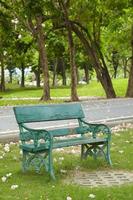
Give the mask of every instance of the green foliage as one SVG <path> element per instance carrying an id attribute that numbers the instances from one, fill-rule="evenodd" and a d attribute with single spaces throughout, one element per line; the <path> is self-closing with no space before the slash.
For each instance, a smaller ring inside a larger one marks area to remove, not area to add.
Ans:
<path id="1" fill-rule="evenodd" d="M 14 1 L 6 0 L 1 0 L 0 3 L 0 34 L 1 46 L 0 50 L 2 53 L 6 52 L 6 56 L 4 56 L 4 67 L 12 70 L 15 66 L 20 68 L 23 60 L 25 67 L 31 66 L 34 71 L 38 69 L 39 59 L 37 44 L 37 38 L 33 36 L 33 31 L 37 32 L 36 22 L 36 18 L 38 15 L 42 17 L 43 32 L 46 40 L 46 48 L 48 56 L 49 65 L 49 69 L 53 71 L 52 65 L 56 63 L 56 58 L 63 58 L 65 64 L 65 68 L 70 73 L 70 66 L 68 54 L 67 32 L 64 28 L 64 20 L 59 5 L 59 1 L 47 0 L 18 0 Z M 119 65 L 118 76 L 120 76 L 125 63 L 127 64 L 127 70 L 129 70 L 131 54 L 131 28 L 133 16 L 133 5 L 132 0 L 75 0 L 71 1 L 68 1 L 67 5 L 69 17 L 70 20 L 77 22 L 86 28 L 92 40 L 92 45 L 96 47 L 93 43 L 97 42 L 104 57 L 105 62 L 106 62 L 111 75 L 113 74 L 112 51 L 116 51 L 118 52 L 116 60 L 118 60 Z M 91 61 L 86 57 L 86 53 L 81 43 L 74 33 L 73 35 L 76 51 L 76 63 L 78 68 L 82 69 L 85 63 L 91 71 L 93 67 Z M 61 64 L 59 64 L 57 73 L 61 75 Z M 28 24 L 31 19 L 32 24 Z M 100 95 L 104 95 L 103 91 Z"/>

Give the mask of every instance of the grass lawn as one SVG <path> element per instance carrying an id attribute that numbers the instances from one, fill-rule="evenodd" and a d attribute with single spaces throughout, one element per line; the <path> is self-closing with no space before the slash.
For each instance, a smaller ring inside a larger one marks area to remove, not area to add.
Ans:
<path id="1" fill-rule="evenodd" d="M 1 92 L 0 95 L 1 97 L 6 98 L 22 98 L 27 97 L 25 98 L 35 97 L 39 99 L 42 95 L 42 88 L 29 87 L 23 88 L 18 87 L 20 86 L 12 85 L 7 85 L 7 89 L 6 92 Z M 100 83 L 95 81 L 91 81 L 89 85 L 78 85 L 77 90 L 78 90 L 78 94 L 79 96 L 98 97 L 105 97 L 105 93 Z M 124 97 L 126 92 L 127 83 L 127 79 L 115 79 L 117 80 L 113 80 L 113 83 L 116 93 L 118 97 Z M 30 100 L 32 99 L 26 100 L 22 100 L 0 99 L 0 106 L 12 105 L 29 104 L 38 104 L 43 103 L 38 100 Z M 70 87 L 68 86 L 65 87 L 51 88 L 51 97 L 70 97 Z M 50 102 L 47 103 L 60 103 L 64 101 L 62 100 L 53 100 Z"/>
<path id="2" fill-rule="evenodd" d="M 40 98 L 42 94 L 42 90 L 41 88 L 29 87 L 23 88 L 19 88 L 19 86 L 13 85 L 7 85 L 7 89 L 6 92 L 0 93 L 0 96 L 8 98 L 9 97 L 38 97 Z M 78 95 L 81 96 L 92 96 L 105 97 L 105 94 L 100 83 L 95 81 L 93 81 L 89 83 L 91 84 L 85 85 L 78 85 Z M 117 79 L 112 81 L 117 94 L 117 96 L 124 96 L 125 94 L 126 89 L 127 85 L 127 79 Z M 57 88 L 51 88 L 51 96 L 54 97 L 69 97 L 70 95 L 70 86 L 62 87 L 61 86 Z"/>
<path id="3" fill-rule="evenodd" d="M 36 105 L 41 104 L 48 104 L 59 103 L 63 103 L 63 100 L 52 100 L 45 102 L 43 102 L 38 100 L 34 100 L 28 99 L 24 100 L 20 99 L 22 100 L 18 99 L 20 100 L 15 100 L 7 99 L 9 100 L 5 99 L 7 100 L 0 100 L 0 106 L 6 106 L 21 105 L 33 105 L 38 104 Z"/>
<path id="4" fill-rule="evenodd" d="M 133 130 L 129 130 L 115 134 L 113 134 L 112 139 L 111 154 L 113 165 L 112 167 L 108 166 L 104 161 L 100 159 L 96 161 L 90 158 L 81 162 L 79 154 L 73 154 L 71 150 L 68 152 L 67 148 L 65 148 L 65 152 L 54 152 L 54 158 L 56 158 L 54 164 L 56 175 L 57 181 L 51 181 L 49 176 L 46 172 L 42 170 L 40 174 L 37 174 L 32 170 L 24 174 L 21 171 L 21 157 L 18 146 L 11 144 L 10 147 L 10 152 L 6 153 L 5 154 L 3 159 L 0 157 L 0 199 L 3 200 L 17 199 L 28 200 L 67 200 L 68 195 L 74 200 L 87 200 L 92 199 L 88 196 L 91 194 L 94 194 L 96 200 L 133 200 L 133 183 L 127 185 L 108 187 L 101 187 L 93 188 L 85 186 L 80 186 L 75 184 L 69 183 L 65 181 L 71 179 L 71 176 L 76 167 L 78 166 L 80 171 L 105 170 L 118 170 L 133 171 Z M 7 178 L 6 182 L 2 182 L 1 178 L 9 173 L 12 173 L 11 177 Z M 3 145 L 1 145 L 0 150 L 0 155 L 1 157 L 4 154 Z M 12 185 L 19 185 L 15 190 L 10 189 Z M 66 170 L 66 173 L 61 173 L 60 169 Z M 64 157 L 64 160 L 60 161 L 60 157 Z"/>

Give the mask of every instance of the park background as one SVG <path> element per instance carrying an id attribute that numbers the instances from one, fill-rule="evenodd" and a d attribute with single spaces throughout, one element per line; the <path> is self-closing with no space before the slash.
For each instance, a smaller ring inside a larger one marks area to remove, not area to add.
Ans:
<path id="1" fill-rule="evenodd" d="M 69 101 L 79 101 L 81 96 L 84 96 L 100 98 L 133 97 L 133 4 L 132 0 L 55 0 L 0 0 L 0 106 L 21 104 L 60 103 L 65 101 L 58 97 L 69 97 Z M 109 171 L 111 170 L 124 173 L 129 172 L 132 176 L 133 166 L 133 137 L 132 128 L 127 126 L 123 129 L 118 129 L 112 133 L 111 154 L 113 165 L 111 169 L 103 160 L 94 161 L 89 159 L 83 162 L 80 162 L 79 152 L 74 149 L 70 149 L 69 153 L 63 152 L 55 152 L 54 156 L 55 158 L 54 164 L 57 178 L 57 182 L 52 182 L 46 172 L 43 169 L 39 175 L 32 170 L 23 175 L 20 168 L 21 158 L 21 152 L 19 152 L 18 143 L 0 144 L 0 199 L 4 200 L 17 199 L 26 199 L 61 200 L 84 200 L 93 198 L 99 200 L 133 200 L 133 183 L 128 183 L 117 186 L 113 185 L 109 187 L 88 187 L 72 182 L 71 179 L 74 175 L 75 169 L 88 173 L 98 171 Z"/>

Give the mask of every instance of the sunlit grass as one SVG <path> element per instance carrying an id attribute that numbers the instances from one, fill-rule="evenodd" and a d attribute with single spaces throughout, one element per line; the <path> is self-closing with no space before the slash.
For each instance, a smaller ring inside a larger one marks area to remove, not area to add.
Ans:
<path id="1" fill-rule="evenodd" d="M 31 87 L 21 88 L 19 86 L 15 85 L 7 85 L 7 87 L 6 92 L 0 94 L 1 97 L 11 98 L 14 97 L 36 97 L 40 98 L 42 95 L 42 88 Z M 77 90 L 78 88 L 78 95 L 81 96 L 90 96 L 101 97 L 105 97 L 105 93 L 100 83 L 100 82 L 95 81 L 91 81 L 90 84 L 86 85 L 78 85 Z M 117 96 L 121 96 L 121 97 L 125 96 L 127 84 L 127 79 L 116 79 L 112 81 L 114 82 L 113 83 Z M 51 88 L 51 97 L 69 97 L 71 92 L 70 86 L 62 87 L 61 86 L 56 88 Z"/>

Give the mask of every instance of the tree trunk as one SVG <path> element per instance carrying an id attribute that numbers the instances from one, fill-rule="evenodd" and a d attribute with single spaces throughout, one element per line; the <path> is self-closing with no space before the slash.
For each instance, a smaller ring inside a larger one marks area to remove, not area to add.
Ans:
<path id="1" fill-rule="evenodd" d="M 132 24 L 131 37 L 131 45 L 132 51 L 131 64 L 129 76 L 128 85 L 126 93 L 126 97 L 133 97 L 133 26 Z"/>
<path id="2" fill-rule="evenodd" d="M 77 84 L 78 84 L 80 77 L 79 76 L 79 72 L 78 67 L 76 67 L 76 71 L 77 79 Z"/>
<path id="3" fill-rule="evenodd" d="M 112 53 L 112 61 L 114 72 L 113 78 L 114 77 L 116 80 L 117 76 L 117 72 L 119 61 L 118 56 L 118 52 L 115 50 L 113 50 Z"/>
<path id="4" fill-rule="evenodd" d="M 128 59 L 126 58 L 124 58 L 122 59 L 123 63 L 122 61 L 123 65 L 123 78 L 125 78 L 126 80 L 127 76 L 127 65 Z"/>
<path id="5" fill-rule="evenodd" d="M 84 63 L 84 67 L 85 79 L 86 83 L 89 84 L 89 70 L 87 65 L 85 64 Z"/>
<path id="6" fill-rule="evenodd" d="M 128 66 L 124 65 L 123 74 L 124 79 L 128 78 L 127 77 L 127 67 Z"/>
<path id="7" fill-rule="evenodd" d="M 36 81 L 36 87 L 40 87 L 40 75 L 39 68 L 38 70 L 34 70 L 35 77 Z"/>
<path id="8" fill-rule="evenodd" d="M 76 101 L 80 100 L 78 99 L 77 90 L 77 73 L 75 61 L 75 51 L 73 41 L 72 34 L 71 30 L 68 30 L 69 47 L 70 58 L 71 70 L 71 99 L 72 101 Z"/>
<path id="9" fill-rule="evenodd" d="M 56 57 L 56 60 L 53 65 L 53 84 L 52 82 L 53 87 L 55 87 L 57 83 L 57 71 L 58 59 Z"/>
<path id="10" fill-rule="evenodd" d="M 77 93 L 77 73 L 75 61 L 75 51 L 73 39 L 72 35 L 72 31 L 71 24 L 68 17 L 67 9 L 65 3 L 61 0 L 59 0 L 61 7 L 62 8 L 65 20 L 65 25 L 67 29 L 68 33 L 68 37 L 69 49 L 70 60 L 71 70 L 71 100 L 74 101 L 78 101 L 79 99 Z"/>
<path id="11" fill-rule="evenodd" d="M 90 41 L 90 38 L 86 38 L 82 31 L 81 31 L 72 23 L 71 23 L 73 31 L 75 32 L 83 44 L 86 50 L 88 56 L 91 61 L 96 72 L 97 77 L 101 83 L 104 90 L 106 94 L 107 98 L 115 98 L 116 96 L 112 83 L 107 67 L 104 60 L 101 52 L 99 48 L 98 50 L 99 52 L 97 53 L 96 49 L 94 49 L 94 45 L 92 45 L 92 41 Z M 100 62 L 99 56 L 98 58 L 98 53 L 99 53 L 101 60 Z"/>
<path id="12" fill-rule="evenodd" d="M 10 78 L 9 82 L 12 83 L 12 73 L 13 75 L 12 70 L 9 70 L 9 78 Z"/>
<path id="13" fill-rule="evenodd" d="M 66 75 L 65 64 L 62 56 L 61 60 L 62 66 L 62 85 L 66 86 Z"/>
<path id="14" fill-rule="evenodd" d="M 25 70 L 23 61 L 21 64 L 21 86 L 22 88 L 25 87 L 25 74 L 24 70 Z"/>
<path id="15" fill-rule="evenodd" d="M 40 61 L 40 55 L 39 57 L 37 70 L 35 70 L 36 82 L 36 87 L 40 87 L 40 73 L 41 75 L 40 68 L 40 64 L 41 66 Z"/>
<path id="16" fill-rule="evenodd" d="M 40 73 L 41 72 L 37 71 L 36 76 L 36 87 L 40 87 Z"/>
<path id="17" fill-rule="evenodd" d="M 45 40 L 43 32 L 42 21 L 42 16 L 38 16 L 36 17 L 37 27 L 38 32 L 37 39 L 39 52 L 40 58 L 40 64 L 43 72 L 44 82 L 43 90 L 43 94 L 41 98 L 41 100 L 48 101 L 46 100 L 50 100 L 50 93 L 49 78 L 48 64 L 46 51 L 45 46 Z"/>
<path id="18" fill-rule="evenodd" d="M 3 55 L 0 55 L 1 69 L 1 80 L 0 87 L 0 91 L 3 92 L 5 91 L 5 79 L 4 66 Z"/>

